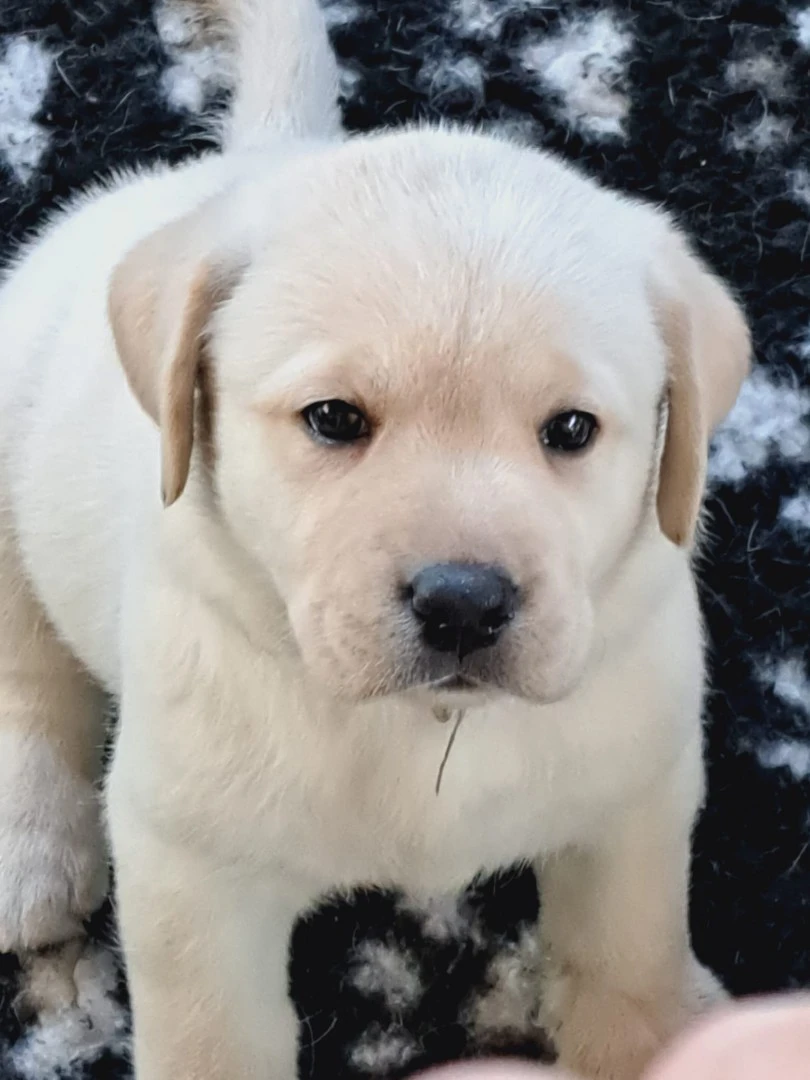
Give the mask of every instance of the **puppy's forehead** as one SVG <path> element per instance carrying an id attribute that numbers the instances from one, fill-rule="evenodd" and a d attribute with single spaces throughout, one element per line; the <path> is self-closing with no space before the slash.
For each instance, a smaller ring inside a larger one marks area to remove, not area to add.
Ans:
<path id="1" fill-rule="evenodd" d="M 483 289 L 476 303 L 449 303 L 439 317 L 426 318 L 423 310 L 407 308 L 394 318 L 376 318 L 361 298 L 353 308 L 349 297 L 342 311 L 346 318 L 322 326 L 317 315 L 309 325 L 305 319 L 296 319 L 297 339 L 292 332 L 285 342 L 290 353 L 260 384 L 257 395 L 262 406 L 294 412 L 313 400 L 340 398 L 357 402 L 375 416 L 392 420 L 417 418 L 422 426 L 434 422 L 444 428 L 453 417 L 455 426 L 493 428 L 512 425 L 521 414 L 533 424 L 554 408 L 583 407 L 597 410 L 605 406 L 620 414 L 631 405 L 621 369 L 592 333 L 584 332 L 576 308 L 559 301 L 552 293 L 528 296 L 519 288 L 512 297 L 506 289 L 496 301 L 492 289 Z"/>
<path id="2" fill-rule="evenodd" d="M 654 341 L 643 282 L 653 216 L 605 192 L 546 157 L 487 139 L 426 137 L 418 133 L 411 138 L 383 139 L 345 149 L 289 178 L 264 235 L 259 227 L 234 322 L 254 337 L 248 352 L 270 372 L 295 356 L 329 355 L 337 369 L 372 377 L 376 387 L 458 393 L 475 382 L 524 393 L 528 375 L 540 391 L 544 382 L 569 385 L 571 392 L 601 377 L 609 382 L 618 369 L 637 366 L 639 352 Z"/>

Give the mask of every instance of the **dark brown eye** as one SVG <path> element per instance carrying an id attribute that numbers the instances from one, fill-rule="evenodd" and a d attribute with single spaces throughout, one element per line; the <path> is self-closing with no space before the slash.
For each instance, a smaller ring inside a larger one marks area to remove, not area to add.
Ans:
<path id="1" fill-rule="evenodd" d="M 337 399 L 313 403 L 302 411 L 302 415 L 313 433 L 321 439 L 331 443 L 348 443 L 356 441 L 368 435 L 370 428 L 368 421 L 360 410 L 347 402 Z"/>
<path id="2" fill-rule="evenodd" d="M 597 429 L 597 418 L 586 411 L 570 410 L 558 414 L 550 419 L 541 431 L 541 442 L 551 450 L 563 453 L 572 453 L 584 450 L 590 442 Z"/>

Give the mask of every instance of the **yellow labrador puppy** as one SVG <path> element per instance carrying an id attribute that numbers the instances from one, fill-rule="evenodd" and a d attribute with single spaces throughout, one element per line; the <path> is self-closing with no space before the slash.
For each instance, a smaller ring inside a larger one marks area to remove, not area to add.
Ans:
<path id="1" fill-rule="evenodd" d="M 292 1080 L 296 1065 L 296 1020 L 287 996 L 287 943 L 295 916 L 329 889 L 373 881 L 423 893 L 460 888 L 478 871 L 534 859 L 544 886 L 544 1015 L 566 1066 L 593 1077 L 630 1080 L 714 989 L 689 950 L 687 908 L 690 831 L 701 799 L 702 639 L 690 563 L 711 430 L 729 408 L 748 367 L 749 340 L 740 310 L 661 213 L 605 191 L 553 158 L 495 139 L 440 127 L 344 140 L 339 129 L 334 62 L 314 0 L 222 0 L 240 66 L 222 152 L 185 166 L 118 177 L 63 210 L 21 254 L 0 295 L 0 949 L 36 947 L 72 936 L 105 890 L 105 858 L 96 800 L 103 688 L 121 697 L 121 726 L 106 795 L 122 935 L 134 1005 L 137 1080 Z M 452 726 L 457 739 L 436 784 Z"/>

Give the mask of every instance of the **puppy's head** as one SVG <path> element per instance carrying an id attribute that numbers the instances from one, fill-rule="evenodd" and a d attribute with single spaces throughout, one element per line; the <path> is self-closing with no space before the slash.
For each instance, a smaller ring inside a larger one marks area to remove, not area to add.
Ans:
<path id="1" fill-rule="evenodd" d="M 218 510 L 236 541 L 264 571 L 283 600 L 300 654 L 315 676 L 352 700 L 424 688 L 440 691 L 498 689 L 542 703 L 569 693 L 586 669 L 602 599 L 639 545 L 669 543 L 689 548 L 699 514 L 709 434 L 733 402 L 748 365 L 749 337 L 737 306 L 660 214 L 599 189 L 554 160 L 500 142 L 463 134 L 420 132 L 357 141 L 303 159 L 274 176 L 256 180 L 143 242 L 117 269 L 109 307 L 119 352 L 134 392 L 162 429 L 164 494 L 169 503 L 181 495 L 193 456 L 195 387 L 215 385 L 214 431 L 205 431 Z"/>

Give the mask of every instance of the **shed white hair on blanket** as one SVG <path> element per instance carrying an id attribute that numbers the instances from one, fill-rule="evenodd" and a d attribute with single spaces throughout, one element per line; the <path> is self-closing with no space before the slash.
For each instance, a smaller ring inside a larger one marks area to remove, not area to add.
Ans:
<path id="1" fill-rule="evenodd" d="M 358 20 L 362 14 L 362 10 L 354 0 L 321 0 L 321 6 L 328 29 L 343 27 Z"/>
<path id="2" fill-rule="evenodd" d="M 786 705 L 800 710 L 810 716 L 810 684 L 802 657 L 792 656 L 774 663 L 767 664 L 759 674 L 763 682 L 771 686 L 775 695 Z"/>
<path id="3" fill-rule="evenodd" d="M 464 36 L 482 39 L 497 39 L 507 18 L 512 15 L 520 14 L 530 7 L 532 0 L 454 0 L 450 8 L 452 26 L 454 30 Z"/>
<path id="4" fill-rule="evenodd" d="M 490 1043 L 508 1042 L 517 1039 L 534 1039 L 538 1036 L 537 1018 L 537 995 L 542 959 L 540 942 L 535 927 L 525 927 L 515 942 L 510 942 L 493 957 L 487 972 L 487 990 L 472 1001 L 465 1018 L 467 1023 L 477 1038 Z"/>
<path id="5" fill-rule="evenodd" d="M 94 1062 L 106 1052 L 122 1055 L 128 1052 L 129 1026 L 127 1014 L 116 997 L 117 971 L 112 952 L 101 948 L 90 948 L 76 963 L 73 975 L 75 993 L 73 1002 L 64 999 L 59 987 L 64 973 L 58 970 L 60 956 L 38 958 L 23 978 L 21 992 L 35 995 L 40 1005 L 36 1022 L 10 1051 L 6 1063 L 12 1074 L 24 1080 L 62 1080 L 69 1071 Z M 0 1057 L 0 1074 L 5 1075 L 4 1062 Z M 47 970 L 49 962 L 54 965 L 53 973 Z"/>
<path id="6" fill-rule="evenodd" d="M 443 944 L 453 941 L 468 941 L 479 948 L 484 944 L 485 934 L 465 894 L 457 895 L 449 894 L 437 896 L 424 901 L 405 896 L 398 902 L 400 910 L 419 920 L 421 933 L 428 940 Z"/>
<path id="7" fill-rule="evenodd" d="M 631 104 L 625 90 L 627 61 L 633 40 L 629 31 L 607 12 L 600 12 L 592 16 L 578 18 L 568 22 L 557 32 L 530 44 L 523 51 L 522 62 L 525 69 L 559 97 L 559 118 L 583 135 L 600 138 L 625 136 L 624 124 Z"/>
<path id="8" fill-rule="evenodd" d="M 791 526 L 795 526 L 801 529 L 810 530 L 810 492 L 804 492 L 796 496 L 783 500 L 780 512 L 781 520 Z"/>
<path id="9" fill-rule="evenodd" d="M 440 106 L 443 100 L 459 92 L 467 92 L 479 104 L 483 104 L 485 75 L 483 65 L 480 60 L 473 56 L 463 56 L 459 58 L 443 56 L 423 64 L 419 74 L 419 81 L 424 86 L 434 105 Z"/>
<path id="10" fill-rule="evenodd" d="M 806 49 L 810 49 L 810 7 L 806 7 L 798 11 L 794 12 L 792 18 L 796 37 L 800 45 Z"/>
<path id="11" fill-rule="evenodd" d="M 725 70 L 725 76 L 729 85 L 736 91 L 757 90 L 771 98 L 778 99 L 784 97 L 787 92 L 786 70 L 784 64 L 780 63 L 777 57 L 765 51 L 743 54 L 729 61 Z"/>
<path id="12" fill-rule="evenodd" d="M 783 768 L 789 770 L 793 779 L 798 782 L 810 779 L 810 744 L 798 740 L 787 739 L 764 744 L 757 749 L 757 759 L 764 768 Z"/>
<path id="13" fill-rule="evenodd" d="M 709 477 L 715 483 L 739 484 L 746 479 L 750 471 L 764 468 L 774 455 L 795 462 L 810 461 L 810 428 L 807 423 L 810 412 L 810 392 L 801 388 L 772 382 L 762 370 L 754 372 L 743 387 L 735 406 L 713 441 L 709 464 Z"/>
<path id="14" fill-rule="evenodd" d="M 759 119 L 751 124 L 733 126 L 727 137 L 733 150 L 739 152 L 760 153 L 784 146 L 790 138 L 794 122 L 791 117 L 774 115 L 766 111 Z"/>
<path id="15" fill-rule="evenodd" d="M 192 8 L 181 0 L 165 0 L 155 9 L 155 22 L 161 41 L 172 62 L 161 74 L 161 88 L 168 104 L 175 110 L 198 114 L 202 112 L 212 93 L 227 83 L 227 58 L 219 45 L 200 37 Z"/>
<path id="16" fill-rule="evenodd" d="M 0 60 L 0 156 L 20 183 L 26 183 L 32 176 L 49 144 L 48 130 L 34 119 L 40 109 L 51 78 L 54 54 L 34 40 L 24 35 L 10 37 Z"/>
<path id="17" fill-rule="evenodd" d="M 418 1053 L 419 1048 L 415 1039 L 400 1024 L 393 1024 L 385 1028 L 373 1023 L 354 1045 L 349 1055 L 351 1066 L 361 1072 L 377 1076 L 383 1075 L 393 1070 L 406 1067 Z"/>
<path id="18" fill-rule="evenodd" d="M 350 984 L 362 994 L 382 996 L 388 1009 L 395 1014 L 404 1012 L 416 1006 L 424 993 L 418 960 L 409 950 L 389 941 L 368 940 L 361 943 L 354 952 L 351 962 Z"/>

